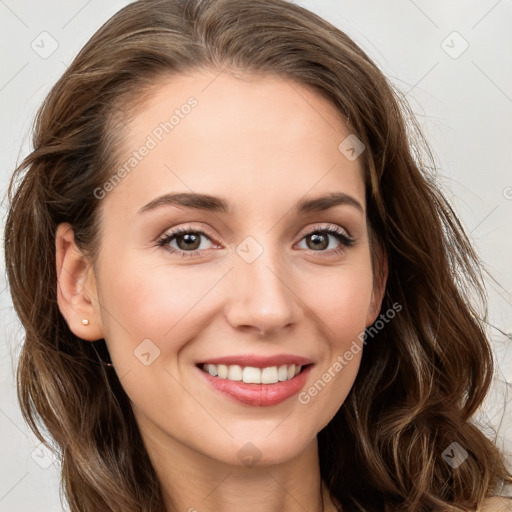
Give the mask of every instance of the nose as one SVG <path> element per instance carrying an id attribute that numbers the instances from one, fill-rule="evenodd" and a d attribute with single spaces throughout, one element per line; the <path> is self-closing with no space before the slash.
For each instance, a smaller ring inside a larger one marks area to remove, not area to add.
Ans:
<path id="1" fill-rule="evenodd" d="M 230 274 L 228 289 L 229 301 L 226 307 L 226 317 L 231 326 L 238 331 L 252 331 L 256 334 L 275 335 L 286 329 L 290 330 L 302 319 L 303 301 L 294 291 L 293 274 L 280 254 L 264 248 L 260 255 L 253 262 L 241 252 L 242 256 L 236 253 L 234 267 Z"/>

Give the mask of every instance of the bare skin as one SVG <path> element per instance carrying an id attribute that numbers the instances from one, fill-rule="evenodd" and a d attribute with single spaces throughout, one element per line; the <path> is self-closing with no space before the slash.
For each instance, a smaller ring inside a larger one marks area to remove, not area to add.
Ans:
<path id="1" fill-rule="evenodd" d="M 168 511 L 219 511 L 281 512 L 335 510 L 321 484 L 316 436 L 342 405 L 357 375 L 362 352 L 358 336 L 378 317 L 386 279 L 374 279 L 366 219 L 365 188 L 360 159 L 351 160 L 337 147 L 351 133 L 333 106 L 315 92 L 278 77 L 236 77 L 229 73 L 197 72 L 164 81 L 141 111 L 132 118 L 121 149 L 127 160 L 174 110 L 193 96 L 198 104 L 102 199 L 101 252 L 93 265 L 77 250 L 69 224 L 60 225 L 56 236 L 59 306 L 73 333 L 88 341 L 105 338 L 114 367 L 130 400 L 144 440 L 162 486 Z M 273 406 L 244 405 L 211 387 L 196 364 L 210 358 L 246 354 L 270 356 L 289 353 L 313 361 L 302 391 L 306 392 L 321 379 L 326 385 L 301 402 L 296 394 Z M 143 213 L 139 210 L 159 196 L 178 192 L 192 192 L 225 198 L 231 205 L 231 212 L 215 212 L 165 204 Z M 321 211 L 295 212 L 295 203 L 337 192 L 351 199 Z M 179 227 L 196 236 L 197 247 L 188 251 L 183 235 L 159 246 L 158 241 Z M 338 371 L 333 370 L 334 363 L 349 350 L 354 356 Z M 354 241 L 350 244 L 322 230 L 335 228 Z M 136 352 L 144 339 L 145 347 L 145 365 Z M 249 465 L 242 455 L 252 449 L 253 460 Z M 260 255 L 249 263 L 247 255 Z"/>

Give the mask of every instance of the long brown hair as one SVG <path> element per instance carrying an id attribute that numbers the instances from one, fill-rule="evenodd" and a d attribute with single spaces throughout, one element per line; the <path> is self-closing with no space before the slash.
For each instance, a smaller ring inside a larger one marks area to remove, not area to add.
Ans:
<path id="1" fill-rule="evenodd" d="M 146 452 L 127 397 L 114 371 L 100 363 L 108 356 L 103 339 L 92 344 L 74 336 L 60 312 L 56 301 L 55 234 L 59 223 L 70 222 L 78 246 L 94 260 L 99 244 L 100 203 L 93 192 L 110 178 L 119 161 L 114 127 L 165 77 L 200 68 L 276 74 L 289 81 L 309 86 L 332 102 L 367 149 L 361 156 L 365 172 L 369 225 L 373 243 L 385 248 L 390 267 L 382 311 L 388 311 L 396 301 L 403 309 L 365 347 L 359 372 L 351 392 L 331 422 L 318 435 L 321 475 L 346 511 L 427 511 L 452 505 L 458 510 L 477 509 L 485 497 L 498 493 L 500 484 L 512 482 L 500 450 L 473 424 L 472 417 L 487 393 L 493 374 L 492 352 L 484 329 L 485 299 L 478 260 L 454 213 L 435 184 L 434 160 L 406 104 L 367 55 L 348 36 L 309 11 L 283 0 L 140 0 L 122 9 L 98 30 L 51 91 L 37 115 L 32 151 L 15 171 L 8 192 L 10 206 L 5 231 L 5 255 L 13 304 L 27 333 L 17 371 L 19 400 L 24 417 L 42 441 L 41 422 L 58 445 L 61 457 L 63 486 L 72 511 L 160 511 L 164 508 L 157 477 Z M 441 455 L 454 442 L 469 454 L 463 464 L 453 469 Z"/>

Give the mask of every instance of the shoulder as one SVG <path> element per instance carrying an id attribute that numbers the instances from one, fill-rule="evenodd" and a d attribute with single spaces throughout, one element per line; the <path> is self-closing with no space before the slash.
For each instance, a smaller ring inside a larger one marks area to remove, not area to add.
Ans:
<path id="1" fill-rule="evenodd" d="M 481 512 L 512 512 L 512 499 L 508 498 L 496 497 L 492 497 L 494 498 L 489 498 L 485 499 L 482 507 Z"/>

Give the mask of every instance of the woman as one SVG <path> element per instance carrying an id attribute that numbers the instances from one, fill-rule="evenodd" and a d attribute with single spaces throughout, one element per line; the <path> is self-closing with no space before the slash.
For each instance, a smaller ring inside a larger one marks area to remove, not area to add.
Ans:
<path id="1" fill-rule="evenodd" d="M 8 275 L 15 308 L 27 332 L 18 372 L 19 398 L 25 418 L 40 437 L 39 416 L 61 450 L 63 488 L 72 511 L 266 510 L 356 511 L 505 510 L 510 501 L 497 497 L 503 484 L 512 482 L 502 454 L 471 421 L 492 379 L 492 355 L 481 321 L 468 295 L 482 290 L 476 258 L 459 222 L 426 170 L 431 164 L 418 130 L 406 132 L 406 109 L 375 65 L 345 34 L 306 10 L 281 0 L 229 0 L 195 1 L 149 0 L 132 3 L 109 20 L 90 40 L 53 89 L 38 114 L 33 150 L 13 176 L 5 238 Z"/>

